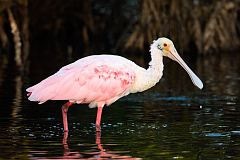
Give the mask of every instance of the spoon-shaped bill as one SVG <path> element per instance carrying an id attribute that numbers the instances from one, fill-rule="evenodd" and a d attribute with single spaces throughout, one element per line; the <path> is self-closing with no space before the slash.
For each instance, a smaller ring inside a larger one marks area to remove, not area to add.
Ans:
<path id="1" fill-rule="evenodd" d="M 203 88 L 203 84 L 202 82 L 196 75 L 187 65 L 179 55 L 174 47 L 169 49 L 170 54 L 170 58 L 178 62 L 186 71 L 189 75 L 194 85 L 201 89 Z"/>

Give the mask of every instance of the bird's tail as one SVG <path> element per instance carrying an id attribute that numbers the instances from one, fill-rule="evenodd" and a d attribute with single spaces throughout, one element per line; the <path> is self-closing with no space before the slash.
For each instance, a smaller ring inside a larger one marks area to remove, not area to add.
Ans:
<path id="1" fill-rule="evenodd" d="M 37 84 L 33 86 L 26 89 L 28 98 L 31 101 L 35 101 L 40 103 L 38 104 L 41 104 L 54 97 L 56 93 L 56 89 L 58 88 L 58 77 L 54 75 L 49 77 Z"/>

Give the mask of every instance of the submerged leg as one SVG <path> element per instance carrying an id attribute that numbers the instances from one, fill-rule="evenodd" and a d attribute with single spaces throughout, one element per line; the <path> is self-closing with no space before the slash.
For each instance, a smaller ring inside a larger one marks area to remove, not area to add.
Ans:
<path id="1" fill-rule="evenodd" d="M 104 150 L 101 143 L 101 132 L 96 132 L 96 143 L 98 147 L 98 148 L 100 151 L 104 151 Z"/>
<path id="2" fill-rule="evenodd" d="M 96 132 L 100 132 L 101 130 L 101 125 L 100 127 L 101 120 L 102 110 L 104 105 L 98 105 L 98 108 L 96 120 Z"/>
<path id="3" fill-rule="evenodd" d="M 65 150 L 68 150 L 68 146 L 67 142 L 68 136 L 68 132 L 64 132 L 64 134 L 62 142 Z"/>
<path id="4" fill-rule="evenodd" d="M 62 112 L 63 122 L 64 128 L 64 132 L 68 132 L 68 123 L 67 116 L 68 108 L 74 103 L 70 102 L 65 103 L 62 107 Z"/>

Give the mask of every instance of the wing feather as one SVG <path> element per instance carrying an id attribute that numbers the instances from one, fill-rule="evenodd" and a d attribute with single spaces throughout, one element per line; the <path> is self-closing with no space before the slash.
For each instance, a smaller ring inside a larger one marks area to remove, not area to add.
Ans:
<path id="1" fill-rule="evenodd" d="M 48 100 L 69 100 L 74 102 L 89 103 L 93 106 L 98 102 L 104 102 L 104 104 L 110 104 L 125 95 L 129 94 L 128 90 L 130 86 L 134 83 L 135 77 L 135 73 L 130 63 L 124 59 L 121 59 L 119 64 L 119 59 L 113 60 L 109 57 L 100 59 L 93 56 L 90 58 L 84 58 L 62 68 L 56 73 L 37 84 L 27 89 L 27 91 L 31 93 L 28 100 L 35 101 L 44 102 Z"/>

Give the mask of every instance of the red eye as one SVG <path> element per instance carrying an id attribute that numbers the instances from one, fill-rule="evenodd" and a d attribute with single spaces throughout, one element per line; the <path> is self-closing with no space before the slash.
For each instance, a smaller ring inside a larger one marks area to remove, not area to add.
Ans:
<path id="1" fill-rule="evenodd" d="M 164 43 L 163 46 L 166 47 L 167 45 L 168 44 Z"/>

